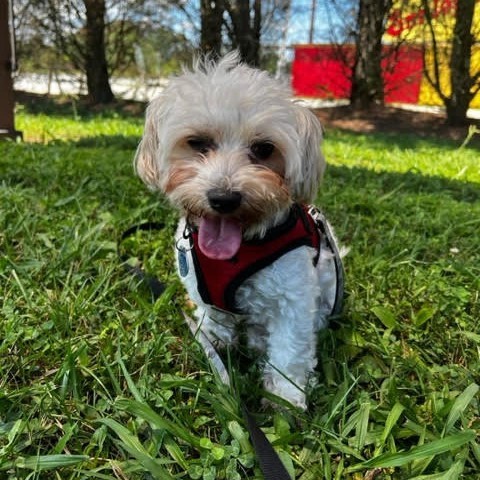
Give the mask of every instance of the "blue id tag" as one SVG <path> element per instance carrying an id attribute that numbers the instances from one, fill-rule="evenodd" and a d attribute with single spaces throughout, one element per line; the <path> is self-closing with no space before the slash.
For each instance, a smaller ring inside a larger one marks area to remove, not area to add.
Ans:
<path id="1" fill-rule="evenodd" d="M 177 249 L 178 253 L 178 258 L 179 272 L 181 277 L 185 277 L 188 273 L 189 271 L 188 258 L 187 260 L 186 250 L 182 247 L 181 247 Z"/>

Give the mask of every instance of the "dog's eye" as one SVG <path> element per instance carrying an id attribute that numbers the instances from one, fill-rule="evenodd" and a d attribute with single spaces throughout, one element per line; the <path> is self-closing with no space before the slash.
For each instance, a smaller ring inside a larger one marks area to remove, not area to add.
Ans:
<path id="1" fill-rule="evenodd" d="M 187 144 L 195 151 L 202 154 L 205 154 L 214 149 L 214 144 L 212 139 L 204 137 L 193 137 L 187 140 Z"/>
<path id="2" fill-rule="evenodd" d="M 250 149 L 253 159 L 260 160 L 267 160 L 272 154 L 275 148 L 273 144 L 265 141 L 256 142 L 251 145 Z"/>

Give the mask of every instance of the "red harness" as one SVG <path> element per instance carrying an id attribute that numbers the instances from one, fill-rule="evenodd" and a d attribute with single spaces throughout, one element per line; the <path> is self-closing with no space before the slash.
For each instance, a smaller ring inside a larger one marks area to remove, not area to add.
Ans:
<path id="1" fill-rule="evenodd" d="M 313 218 L 309 213 L 306 206 L 295 204 L 292 208 L 289 216 L 284 223 L 269 230 L 265 237 L 242 242 L 241 246 L 238 252 L 232 259 L 226 260 L 211 259 L 203 254 L 198 246 L 198 231 L 192 229 L 192 236 L 193 244 L 191 252 L 196 273 L 199 293 L 205 303 L 233 313 L 241 313 L 235 304 L 235 293 L 239 286 L 250 276 L 269 265 L 286 253 L 302 246 L 314 247 L 318 252 L 313 261 L 314 266 L 318 262 L 320 246 L 320 233 Z"/>

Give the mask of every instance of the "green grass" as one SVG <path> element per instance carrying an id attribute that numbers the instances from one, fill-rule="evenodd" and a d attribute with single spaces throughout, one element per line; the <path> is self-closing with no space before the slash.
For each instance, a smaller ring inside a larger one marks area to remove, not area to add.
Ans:
<path id="1" fill-rule="evenodd" d="M 218 383 L 178 312 L 186 299 L 172 264 L 172 238 L 176 216 L 162 200 L 148 192 L 133 173 L 132 158 L 142 130 L 142 118 L 113 112 L 90 114 L 68 107 L 45 114 L 22 109 L 17 116 L 17 127 L 25 132 L 26 143 L 0 143 L 0 479 L 261 479 L 239 409 L 237 390 L 245 393 L 252 410 L 257 409 L 262 394 L 254 368 L 240 372 L 233 366 L 237 391 L 231 393 Z M 477 479 L 480 468 L 480 448 L 475 440 L 480 428 L 478 386 L 480 379 L 479 282 L 480 175 L 479 150 L 436 140 L 420 140 L 413 136 L 360 135 L 328 130 L 324 149 L 330 164 L 318 202 L 336 228 L 338 236 L 351 250 L 345 261 L 348 293 L 344 314 L 334 329 L 321 333 L 318 375 L 309 395 L 311 407 L 307 413 L 286 410 L 261 412 L 257 418 L 296 479 Z M 124 243 L 129 256 L 143 260 L 145 267 L 169 283 L 166 293 L 153 304 L 147 291 L 121 269 L 115 243 L 124 228 L 145 220 L 165 221 L 167 229 L 157 234 L 142 234 Z"/>

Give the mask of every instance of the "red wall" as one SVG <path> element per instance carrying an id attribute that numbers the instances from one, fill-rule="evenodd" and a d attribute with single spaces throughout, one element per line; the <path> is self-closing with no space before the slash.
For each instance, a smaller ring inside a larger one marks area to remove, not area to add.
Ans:
<path id="1" fill-rule="evenodd" d="M 295 47 L 295 57 L 292 67 L 292 86 L 295 94 L 299 96 L 329 99 L 342 99 L 349 98 L 351 86 L 351 73 L 354 62 L 355 47 L 351 45 L 300 45 Z M 420 48 L 413 46 L 403 46 L 398 49 L 385 45 L 384 50 L 384 59 L 382 63 L 384 72 L 385 90 L 385 101 L 389 103 L 417 103 L 421 84 L 423 65 L 423 56 Z"/>

